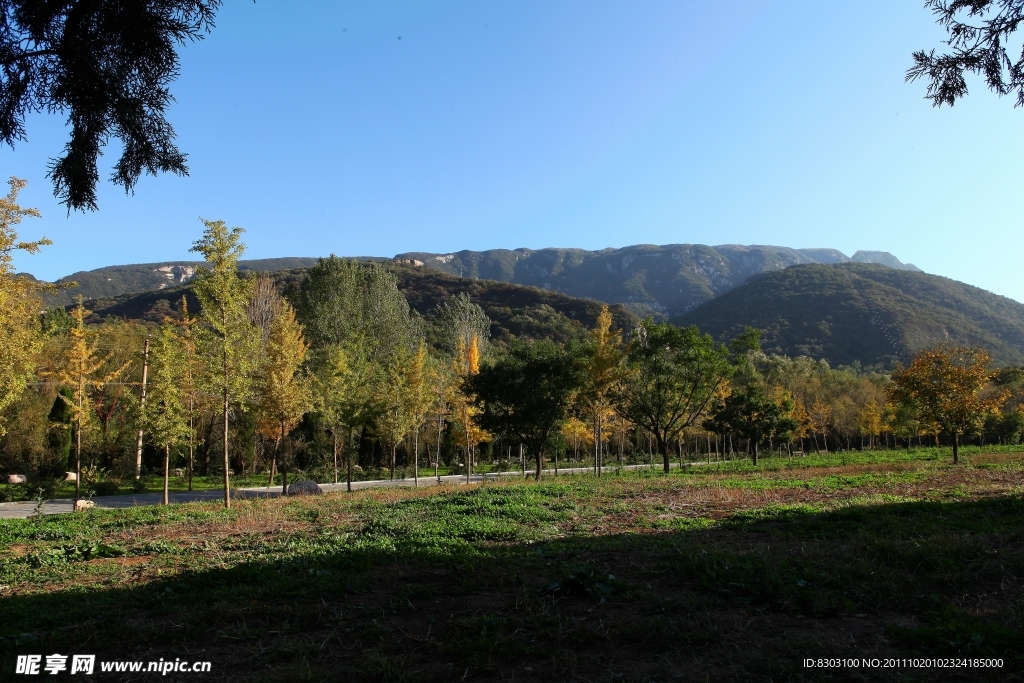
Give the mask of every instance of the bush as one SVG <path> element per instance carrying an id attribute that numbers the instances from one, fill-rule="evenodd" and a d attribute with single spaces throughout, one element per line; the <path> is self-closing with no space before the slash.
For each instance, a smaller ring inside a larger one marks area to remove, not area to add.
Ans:
<path id="1" fill-rule="evenodd" d="M 120 492 L 120 486 L 118 482 L 112 481 L 99 481 L 91 487 L 97 496 L 104 496 L 115 495 Z"/>

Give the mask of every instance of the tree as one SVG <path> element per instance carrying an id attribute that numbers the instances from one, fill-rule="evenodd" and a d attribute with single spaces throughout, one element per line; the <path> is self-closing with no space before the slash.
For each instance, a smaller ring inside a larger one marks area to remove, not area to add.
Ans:
<path id="1" fill-rule="evenodd" d="M 350 349 L 358 346 L 364 348 L 373 363 L 386 358 L 398 347 L 407 344 L 413 335 L 408 303 L 398 287 L 396 277 L 377 263 L 361 264 L 354 260 L 332 257 L 322 259 L 310 270 L 299 291 L 296 303 L 297 313 L 305 331 L 306 338 L 312 348 L 323 348 L 337 344 Z"/>
<path id="2" fill-rule="evenodd" d="M 240 240 L 243 230 L 237 227 L 229 230 L 224 222 L 203 220 L 205 227 L 203 238 L 195 242 L 191 251 L 203 254 L 209 268 L 199 268 L 194 284 L 194 291 L 201 305 L 204 330 L 201 340 L 202 353 L 209 361 L 207 378 L 212 388 L 222 400 L 222 409 L 225 507 L 230 508 L 229 422 L 232 400 L 243 405 L 251 389 L 251 373 L 259 340 L 258 332 L 247 317 L 247 307 L 250 297 L 250 282 L 239 278 L 236 265 L 245 248 Z"/>
<path id="3" fill-rule="evenodd" d="M 0 414 L 19 398 L 34 373 L 36 356 L 43 346 L 38 315 L 40 304 L 37 294 L 44 287 L 31 279 L 17 275 L 13 265 L 12 251 L 19 250 L 32 254 L 39 252 L 39 247 L 52 244 L 45 238 L 35 242 L 19 241 L 16 227 L 24 217 L 41 217 L 37 209 L 19 207 L 17 200 L 18 193 L 27 183 L 12 176 L 9 180 L 10 192 L 0 200 Z M 5 432 L 3 421 L 0 417 L 0 436 Z"/>
<path id="4" fill-rule="evenodd" d="M 204 365 L 199 356 L 196 335 L 196 319 L 189 315 L 186 296 L 182 296 L 181 305 L 181 329 L 179 339 L 183 363 L 182 390 L 187 412 L 189 433 L 188 490 L 192 491 L 194 466 L 194 454 L 196 443 L 196 430 L 204 399 L 198 388 L 203 380 Z"/>
<path id="5" fill-rule="evenodd" d="M 1006 48 L 1014 43 L 1013 35 L 1024 21 L 1024 2 L 1020 0 L 926 0 L 925 5 L 948 34 L 947 44 L 951 51 L 936 56 L 935 50 L 913 52 L 914 65 L 906 72 L 906 81 L 911 82 L 924 78 L 928 82 L 926 98 L 931 100 L 934 106 L 948 105 L 953 106 L 957 100 L 969 94 L 964 73 L 973 73 L 983 77 L 989 89 L 1001 96 L 1016 93 L 1016 106 L 1024 105 L 1024 52 L 1015 59 Z"/>
<path id="6" fill-rule="evenodd" d="M 485 355 L 490 334 L 491 321 L 481 307 L 473 302 L 468 294 L 462 292 L 458 295 L 450 296 L 437 306 L 434 315 L 435 324 L 438 328 L 441 346 L 449 353 L 455 353 L 461 343 L 464 349 L 470 347 L 475 338 L 479 355 Z"/>
<path id="7" fill-rule="evenodd" d="M 457 425 L 462 434 L 461 442 L 465 448 L 466 472 L 467 484 L 471 479 L 475 445 L 489 438 L 485 429 L 481 429 L 476 419 L 479 409 L 475 402 L 471 381 L 479 371 L 480 354 L 476 336 L 472 336 L 467 346 L 459 336 L 457 344 L 453 365 L 454 374 L 459 378 L 459 393 L 455 395 L 453 406 L 457 419 Z"/>
<path id="8" fill-rule="evenodd" d="M 607 304 L 602 306 L 595 328 L 591 331 L 588 342 L 584 349 L 584 365 L 586 381 L 579 397 L 585 405 L 593 420 L 596 471 L 600 474 L 603 454 L 603 439 L 606 421 L 612 412 L 612 397 L 622 377 L 622 369 L 621 330 L 611 330 L 612 318 Z"/>
<path id="9" fill-rule="evenodd" d="M 349 442 L 355 428 L 371 423 L 380 411 L 373 389 L 373 379 L 374 366 L 368 361 L 368 354 L 361 349 L 350 344 L 348 349 L 338 344 L 315 352 L 313 389 L 315 409 L 320 412 L 332 433 L 335 471 L 335 483 L 337 483 L 338 436 L 346 435 Z M 352 468 L 352 449 L 346 446 L 347 488 L 351 492 Z"/>
<path id="10" fill-rule="evenodd" d="M 619 414 L 652 434 L 663 457 L 664 471 L 669 472 L 672 445 L 685 429 L 693 425 L 706 414 L 718 389 L 726 382 L 732 372 L 728 349 L 716 344 L 710 335 L 701 335 L 695 327 L 679 328 L 668 323 L 655 324 L 650 318 L 641 323 L 627 347 L 625 376 L 612 397 Z"/>
<path id="11" fill-rule="evenodd" d="M 312 395 L 309 381 L 301 371 L 308 349 L 302 335 L 302 330 L 290 305 L 282 301 L 276 307 L 278 312 L 269 324 L 268 334 L 256 373 L 254 388 L 256 392 L 255 412 L 257 428 L 264 436 L 275 440 L 274 458 L 271 468 L 272 478 L 278 458 L 280 445 L 288 433 L 297 426 L 302 417 L 312 406 Z"/>
<path id="12" fill-rule="evenodd" d="M 990 355 L 979 348 L 945 346 L 921 351 L 907 367 L 897 367 L 892 374 L 893 383 L 889 390 L 890 401 L 911 406 L 923 419 L 935 422 L 953 438 L 953 463 L 959 463 L 959 441 L 962 434 L 973 428 L 978 428 L 988 413 L 998 408 L 1005 401 L 1007 391 L 997 391 L 985 399 L 979 394 L 997 375 L 990 368 Z"/>
<path id="13" fill-rule="evenodd" d="M 171 447 L 182 443 L 189 439 L 191 432 L 189 424 L 190 416 L 187 404 L 187 391 L 188 359 L 185 347 L 171 323 L 165 321 L 153 347 L 152 376 L 149 401 L 145 409 L 150 442 L 164 450 L 163 486 L 163 504 L 168 504 L 168 494 Z"/>
<path id="14" fill-rule="evenodd" d="M 719 434 L 734 433 L 749 440 L 752 446 L 753 465 L 758 465 L 759 445 L 774 439 L 787 439 L 799 426 L 797 420 L 792 417 L 793 401 L 785 394 L 779 401 L 768 395 L 760 384 L 752 384 L 744 390 L 734 392 L 714 405 L 710 418 L 703 423 L 706 430 Z"/>
<path id="15" fill-rule="evenodd" d="M 476 425 L 500 438 L 503 442 L 524 444 L 536 457 L 536 479 L 540 479 L 546 449 L 560 436 L 560 428 L 566 417 L 573 395 L 583 380 L 577 353 L 548 341 L 523 342 L 516 340 L 509 345 L 507 352 L 491 363 L 485 364 L 478 373 L 468 377 L 466 383 L 467 390 L 479 412 L 474 418 Z"/>
<path id="16" fill-rule="evenodd" d="M 40 2 L 36 0 L 0 0 L 5 25 L 0 39 L 0 140 L 10 146 L 25 138 L 25 115 L 40 111 L 67 114 L 71 133 L 62 156 L 50 162 L 49 177 L 54 181 L 55 193 L 69 209 L 96 209 L 97 159 L 111 136 L 122 141 L 122 153 L 110 179 L 130 193 L 143 171 L 155 175 L 160 171 L 186 175 L 185 155 L 174 146 L 174 131 L 163 115 L 173 100 L 167 87 L 180 71 L 176 47 L 188 41 L 200 40 L 213 26 L 213 16 L 221 0 L 122 0 L 118 2 Z"/>
<path id="17" fill-rule="evenodd" d="M 77 296 L 78 303 L 74 313 L 75 325 L 70 332 L 70 343 L 65 355 L 63 364 L 55 373 L 58 383 L 71 388 L 71 400 L 63 393 L 57 394 L 67 402 L 72 411 L 75 429 L 75 468 L 76 472 L 75 501 L 79 500 L 82 475 L 81 469 L 82 437 L 82 430 L 88 411 L 85 400 L 90 389 L 99 388 L 122 372 L 124 366 L 106 375 L 96 375 L 97 371 L 103 367 L 107 359 L 97 354 L 98 341 L 85 326 L 84 319 L 90 313 L 84 309 L 82 295 Z"/>

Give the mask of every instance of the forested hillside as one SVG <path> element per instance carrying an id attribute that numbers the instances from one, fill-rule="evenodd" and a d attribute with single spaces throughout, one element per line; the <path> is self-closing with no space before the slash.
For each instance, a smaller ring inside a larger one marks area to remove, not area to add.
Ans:
<path id="1" fill-rule="evenodd" d="M 673 317 L 681 315 L 741 284 L 752 275 L 778 270 L 798 264 L 858 262 L 877 263 L 900 269 L 918 270 L 915 266 L 903 263 L 887 252 L 859 251 L 852 258 L 834 249 L 794 249 L 786 247 L 764 246 L 675 244 L 662 246 L 642 245 L 596 251 L 568 249 L 461 251 L 449 254 L 410 253 L 400 254 L 395 258 L 422 263 L 424 267 L 455 275 L 523 284 L 612 303 L 622 303 L 638 314 Z"/>
<path id="2" fill-rule="evenodd" d="M 917 350 L 946 341 L 982 347 L 990 351 L 997 363 L 1024 364 L 1024 304 L 948 278 L 868 264 L 846 263 L 831 265 L 801 265 L 751 278 L 747 283 L 673 321 L 683 325 L 694 324 L 723 341 L 734 338 L 747 324 L 764 330 L 763 345 L 767 352 L 826 359 L 833 364 L 889 364 L 896 360 L 907 361 Z"/>
<path id="3" fill-rule="evenodd" d="M 546 338 L 559 341 L 582 337 L 595 323 L 601 307 L 600 303 L 592 300 L 576 298 L 536 288 L 506 283 L 457 277 L 408 265 L 388 263 L 387 267 L 397 275 L 399 287 L 413 310 L 425 316 L 449 296 L 465 293 L 483 308 L 492 322 L 491 336 L 498 340 L 512 336 Z M 187 296 L 190 310 L 197 311 L 199 306 L 188 283 L 164 289 L 93 300 L 89 302 L 93 322 L 112 317 L 158 322 L 177 314 L 182 296 Z M 286 294 L 296 291 L 306 275 L 306 268 L 271 272 L 279 289 Z M 628 330 L 636 326 L 640 319 L 620 304 L 610 307 L 616 327 Z"/>
<path id="4" fill-rule="evenodd" d="M 726 245 L 714 246 L 680 244 L 663 246 L 643 245 L 596 251 L 568 249 L 462 251 L 451 254 L 406 253 L 395 256 L 394 263 L 415 265 L 454 276 L 518 284 L 611 303 L 622 303 L 640 316 L 653 315 L 658 318 L 679 316 L 743 283 L 750 275 L 777 270 L 796 264 L 853 262 L 878 263 L 899 269 L 918 270 L 886 252 L 860 251 L 849 257 L 835 249 L 792 249 L 787 247 Z M 198 261 L 168 262 L 111 266 L 89 271 L 80 271 L 59 279 L 58 283 L 76 282 L 78 286 L 47 297 L 47 305 L 70 305 L 79 293 L 87 300 L 106 298 L 170 288 L 191 281 Z M 239 261 L 240 271 L 272 271 L 310 267 L 316 262 L 315 258 L 290 257 Z M 388 261 L 378 257 L 357 257 L 361 260 Z"/>

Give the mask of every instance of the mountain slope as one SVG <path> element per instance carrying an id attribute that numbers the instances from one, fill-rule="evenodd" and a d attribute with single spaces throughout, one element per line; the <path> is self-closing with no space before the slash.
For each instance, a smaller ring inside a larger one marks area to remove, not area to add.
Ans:
<path id="1" fill-rule="evenodd" d="M 746 324 L 764 330 L 763 345 L 767 352 L 823 358 L 834 364 L 886 364 L 896 360 L 905 362 L 918 350 L 938 343 L 951 342 L 983 347 L 1000 363 L 1024 364 L 1024 304 L 947 278 L 871 264 L 849 262 L 831 265 L 816 264 L 795 266 L 782 271 L 754 276 L 745 284 L 673 321 L 681 325 L 694 324 L 723 341 L 735 337 Z"/>
<path id="2" fill-rule="evenodd" d="M 572 338 L 580 339 L 595 325 L 602 304 L 596 301 L 576 298 L 531 287 L 499 282 L 454 277 L 443 273 L 400 264 L 387 264 L 397 277 L 400 290 L 404 293 L 412 309 L 423 315 L 429 315 L 439 303 L 449 296 L 466 293 L 483 308 L 492 321 L 492 337 L 499 340 L 514 336 L 533 338 L 547 338 L 562 342 Z M 176 317 L 182 295 L 187 298 L 190 312 L 198 312 L 198 303 L 191 291 L 191 284 L 187 284 L 141 293 L 88 301 L 88 307 L 93 313 L 89 321 L 97 322 L 109 316 L 158 322 L 169 316 Z M 287 295 L 296 291 L 305 277 L 307 270 L 303 268 L 271 273 L 280 289 Z M 640 319 L 621 305 L 611 305 L 614 326 L 627 330 L 636 326 Z"/>
<path id="3" fill-rule="evenodd" d="M 58 294 L 46 296 L 47 305 L 70 305 L 79 294 L 86 300 L 115 297 L 123 295 L 164 289 L 188 282 L 194 276 L 195 268 L 203 263 L 202 259 L 194 261 L 183 261 L 111 266 L 88 271 L 80 271 L 57 280 L 57 285 L 75 281 L 79 286 L 61 290 Z M 308 267 L 316 263 L 317 258 L 285 257 L 283 258 L 241 260 L 238 267 L 244 271 L 275 271 L 285 269 Z"/>
<path id="4" fill-rule="evenodd" d="M 675 244 L 662 246 L 644 245 L 594 251 L 567 249 L 462 251 L 450 254 L 411 253 L 399 254 L 396 259 L 422 263 L 425 267 L 454 275 L 522 284 L 625 305 L 638 314 L 673 317 L 681 315 L 743 283 L 750 276 L 799 264 L 846 262 L 850 261 L 881 262 L 895 268 L 917 269 L 885 252 L 858 252 L 852 259 L 833 249 L 793 249 L 785 247 L 765 246 Z"/>

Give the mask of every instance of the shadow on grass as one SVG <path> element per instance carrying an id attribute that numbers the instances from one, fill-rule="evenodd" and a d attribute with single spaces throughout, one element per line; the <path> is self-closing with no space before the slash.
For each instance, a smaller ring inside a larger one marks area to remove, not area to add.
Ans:
<path id="1" fill-rule="evenodd" d="M 359 506 L 359 526 L 353 533 L 332 529 L 315 506 L 303 512 L 313 531 L 265 544 L 242 540 L 226 550 L 249 553 L 249 559 L 224 569 L 206 566 L 133 585 L 67 588 L 55 593 L 10 596 L 0 600 L 0 642 L 4 671 L 13 670 L 14 655 L 30 652 L 97 652 L 119 659 L 169 657 L 200 651 L 238 667 L 239 679 L 295 680 L 446 680 L 544 671 L 564 680 L 651 680 L 671 675 L 672 660 L 706 661 L 710 677 L 817 680 L 799 667 L 800 656 L 996 657 L 1005 660 L 1002 670 L 958 672 L 968 680 L 1019 672 L 1024 664 L 1021 578 L 1024 574 L 1024 501 L 1015 496 L 972 501 L 867 503 L 824 512 L 807 505 L 774 505 L 740 513 L 723 522 L 678 517 L 675 531 L 553 538 L 555 525 L 578 511 L 562 486 L 477 489 L 441 496 Z M 177 553 L 176 548 L 149 543 L 127 554 Z M 30 554 L 4 561 L 29 564 L 49 561 Z M 670 655 L 660 665 L 651 653 Z"/>

